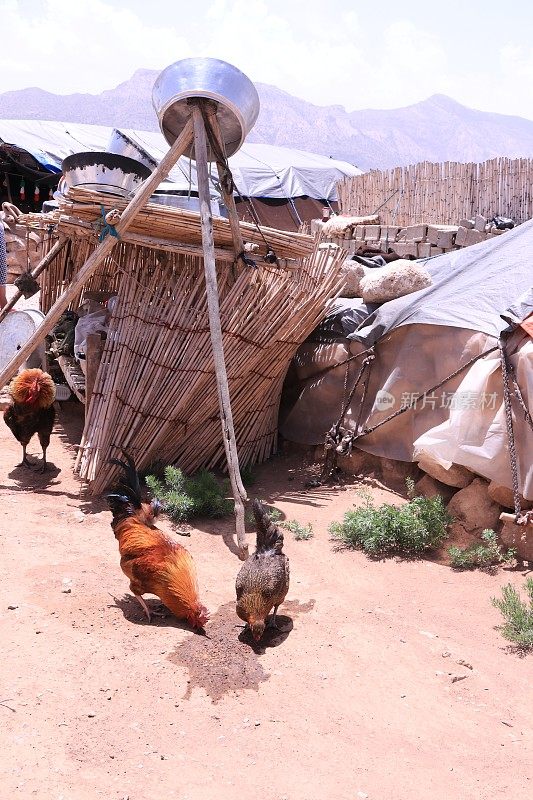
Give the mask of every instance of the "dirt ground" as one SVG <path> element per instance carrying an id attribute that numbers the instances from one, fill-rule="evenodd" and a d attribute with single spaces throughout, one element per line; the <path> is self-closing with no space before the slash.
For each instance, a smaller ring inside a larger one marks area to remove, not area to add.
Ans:
<path id="1" fill-rule="evenodd" d="M 497 629 L 499 614 L 489 601 L 506 581 L 521 587 L 524 572 L 501 569 L 495 576 L 477 572 L 458 573 L 434 561 L 371 561 L 359 552 L 337 550 L 328 534 L 328 525 L 358 500 L 357 487 L 304 489 L 310 472 L 299 456 L 276 457 L 257 471 L 257 481 L 249 492 L 275 505 L 290 519 L 312 523 L 315 535 L 310 541 L 297 541 L 287 532 L 285 549 L 291 560 L 291 589 L 281 612 L 282 631 L 254 650 L 244 636 L 234 611 L 234 578 L 241 564 L 231 550 L 231 520 L 198 526 L 184 542 L 196 559 L 204 601 L 212 615 L 204 638 L 169 616 L 146 623 L 139 606 L 130 600 L 104 501 L 84 499 L 71 469 L 81 420 L 74 403 L 64 403 L 48 453 L 52 468 L 43 476 L 16 466 L 22 453 L 6 426 L 0 423 L 1 637 L 3 654 L 0 681 L 2 797 L 47 800 L 227 800 L 358 800 L 468 800 L 503 797 L 518 800 L 532 797 L 532 660 L 508 651 Z M 39 454 L 37 439 L 29 447 L 30 456 Z M 376 488 L 380 499 L 394 496 Z"/>

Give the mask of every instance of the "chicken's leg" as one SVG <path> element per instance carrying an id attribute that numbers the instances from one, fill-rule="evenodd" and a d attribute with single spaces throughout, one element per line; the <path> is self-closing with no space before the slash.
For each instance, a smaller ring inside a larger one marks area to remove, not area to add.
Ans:
<path id="1" fill-rule="evenodd" d="M 23 450 L 23 458 L 21 462 L 18 466 L 25 466 L 29 468 L 33 467 L 32 466 L 30 461 L 28 460 L 26 452 L 27 444 L 29 443 L 24 443 L 22 444 Z"/>
<path id="2" fill-rule="evenodd" d="M 151 613 L 145 601 L 141 595 L 135 594 L 134 595 L 136 599 L 141 605 L 147 617 L 149 623 L 150 621 L 151 623 Z"/>
<path id="3" fill-rule="evenodd" d="M 279 606 L 277 604 L 274 608 L 274 611 L 268 623 L 268 627 L 279 631 L 280 629 L 278 625 L 277 624 L 276 618 L 277 612 Z"/>
<path id="4" fill-rule="evenodd" d="M 42 447 L 43 455 L 41 466 L 38 471 L 43 474 L 47 469 L 46 453 L 48 445 L 50 440 L 50 436 L 46 433 L 39 432 L 38 437 Z"/>

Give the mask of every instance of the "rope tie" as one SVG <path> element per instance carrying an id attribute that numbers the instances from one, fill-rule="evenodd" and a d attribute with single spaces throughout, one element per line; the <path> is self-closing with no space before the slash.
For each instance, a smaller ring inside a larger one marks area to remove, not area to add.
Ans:
<path id="1" fill-rule="evenodd" d="M 118 222 L 120 218 L 120 214 L 114 209 L 106 214 L 105 208 L 101 204 L 101 219 L 97 223 L 100 227 L 100 231 L 98 240 L 101 244 L 108 234 L 117 238 L 118 239 L 120 238 L 114 224 L 111 224 Z"/>
<path id="2" fill-rule="evenodd" d="M 324 450 L 326 458 L 321 480 L 329 473 L 330 474 L 335 464 L 337 454 L 348 455 L 352 452 L 354 442 L 357 437 L 356 432 L 345 429 L 341 424 L 358 386 L 364 374 L 368 370 L 364 383 L 357 424 L 359 426 L 362 408 L 367 391 L 371 364 L 376 357 L 372 351 L 363 361 L 349 395 L 346 396 L 348 380 L 349 366 L 348 359 L 346 363 L 346 372 L 344 382 L 343 404 L 339 418 L 326 435 L 324 445 Z M 329 464 L 328 451 L 333 451 L 333 464 Z"/>
<path id="3" fill-rule="evenodd" d="M 215 159 L 219 172 L 219 185 L 227 195 L 231 195 L 235 192 L 242 203 L 243 199 L 235 184 L 231 170 L 226 156 L 216 139 L 213 133 L 205 107 L 201 106 L 201 111 L 210 147 Z M 277 257 L 273 249 L 268 243 L 256 219 L 254 217 L 253 222 L 266 247 L 267 251 L 263 259 L 265 263 L 279 265 Z M 241 259 L 244 264 L 249 267 L 256 268 L 257 264 L 243 252 L 240 252 L 235 260 Z"/>

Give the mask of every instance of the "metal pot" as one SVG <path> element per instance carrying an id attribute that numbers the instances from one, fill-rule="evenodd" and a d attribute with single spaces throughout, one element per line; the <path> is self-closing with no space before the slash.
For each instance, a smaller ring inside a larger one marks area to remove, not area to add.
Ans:
<path id="1" fill-rule="evenodd" d="M 150 202 L 161 205 L 179 208 L 199 213 L 200 211 L 200 202 L 198 196 L 175 193 L 155 193 L 150 197 Z M 213 216 L 218 217 L 223 216 L 217 198 L 211 198 L 211 209 Z"/>
<path id="2" fill-rule="evenodd" d="M 234 154 L 241 146 L 256 121 L 260 106 L 258 93 L 250 79 L 234 66 L 218 59 L 204 58 L 190 58 L 176 62 L 165 69 L 158 77 L 153 87 L 152 102 L 158 117 L 161 130 L 165 138 L 171 146 L 178 137 L 190 116 L 190 108 L 186 102 L 192 98 L 206 98 L 216 102 L 218 106 L 217 114 L 228 157 Z M 192 144 L 185 154 L 194 158 L 194 148 Z"/>
<path id="3" fill-rule="evenodd" d="M 71 155 L 62 161 L 62 169 L 67 187 L 81 186 L 101 192 L 126 197 L 137 189 L 140 184 L 151 174 L 151 169 L 134 159 L 106 152 L 84 152 Z"/>
<path id="4" fill-rule="evenodd" d="M 134 159 L 145 165 L 152 171 L 157 167 L 157 161 L 138 145 L 128 136 L 118 129 L 113 129 L 107 148 L 108 152 Z"/>
<path id="5" fill-rule="evenodd" d="M 24 345 L 35 333 L 44 319 L 44 314 L 36 309 L 29 308 L 22 311 L 14 310 L 4 318 L 0 324 L 0 369 L 4 368 Z M 23 368 L 42 368 L 45 361 L 45 349 L 44 342 L 41 342 L 23 364 Z"/>

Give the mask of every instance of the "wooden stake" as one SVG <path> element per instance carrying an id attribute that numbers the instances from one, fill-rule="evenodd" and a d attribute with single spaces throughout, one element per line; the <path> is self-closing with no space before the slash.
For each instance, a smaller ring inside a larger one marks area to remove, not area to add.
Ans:
<path id="1" fill-rule="evenodd" d="M 57 242 L 35 268 L 31 273 L 33 278 L 37 278 L 51 263 L 66 243 L 66 240 Z M 17 290 L 12 298 L 0 312 L 0 324 L 7 314 L 16 304 L 22 296 L 22 291 Z"/>
<path id="2" fill-rule="evenodd" d="M 83 286 L 120 240 L 109 233 L 88 259 L 64 292 L 56 301 L 39 327 L 0 374 L 0 386 L 4 385 L 11 379 L 18 369 L 52 329 L 55 325 L 68 305 L 81 290 Z M 180 135 L 152 173 L 139 187 L 136 193 L 123 212 L 115 230 L 119 235 L 127 230 L 159 184 L 164 180 L 178 159 L 188 148 L 192 139 L 192 123 L 189 119 Z"/>
<path id="3" fill-rule="evenodd" d="M 237 540 L 241 559 L 245 560 L 249 554 L 245 539 L 244 501 L 248 498 L 241 479 L 230 400 L 228 380 L 225 365 L 215 259 L 208 171 L 207 164 L 207 141 L 200 101 L 197 103 L 191 104 L 194 129 L 194 143 L 200 203 L 200 210 L 208 311 L 212 348 L 218 392 L 224 444 L 228 465 L 228 470 L 235 503 L 236 528 Z"/>
<path id="4" fill-rule="evenodd" d="M 100 333 L 86 335 L 86 367 L 85 390 L 85 413 L 87 415 L 102 356 L 104 343 Z"/>

